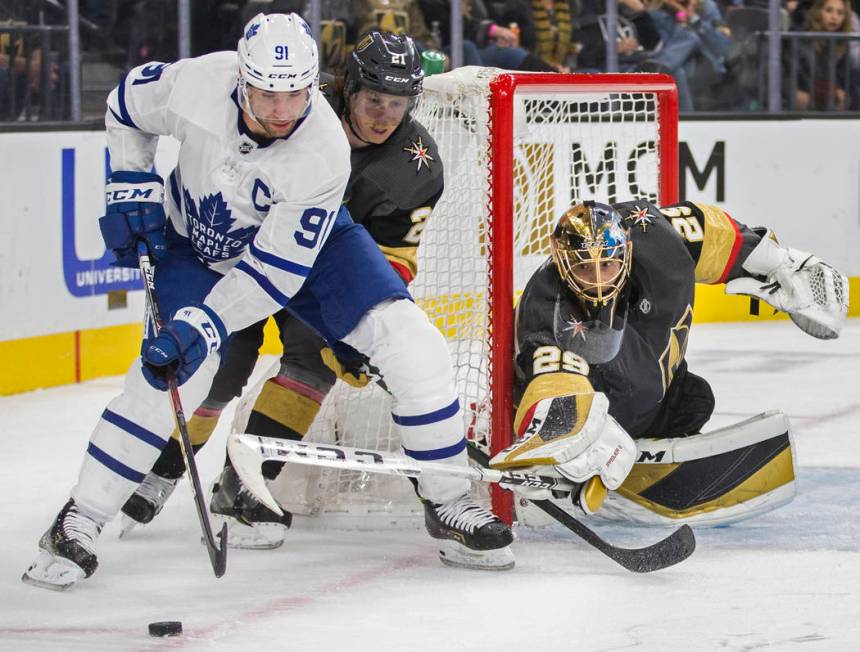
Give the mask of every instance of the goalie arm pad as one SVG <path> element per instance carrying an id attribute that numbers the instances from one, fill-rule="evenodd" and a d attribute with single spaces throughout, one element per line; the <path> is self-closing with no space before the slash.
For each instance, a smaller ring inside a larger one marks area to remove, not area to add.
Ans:
<path id="1" fill-rule="evenodd" d="M 558 473 L 576 482 L 584 482 L 594 476 L 599 476 L 605 486 L 611 489 L 619 487 L 634 464 L 636 444 L 608 413 L 608 400 L 603 393 L 595 392 L 587 378 L 581 375 L 565 373 L 548 373 L 537 376 L 526 389 L 516 415 L 515 426 L 519 439 L 516 443 L 494 456 L 490 463 L 491 468 L 506 469 L 533 466 L 553 466 Z"/>
<path id="2" fill-rule="evenodd" d="M 799 250 L 780 246 L 771 230 L 767 230 L 759 243 L 743 262 L 743 267 L 750 275 L 730 281 L 726 286 L 726 293 L 753 296 L 766 302 L 776 309 L 788 313 L 794 323 L 808 334 L 820 339 L 833 339 L 838 337 L 847 316 L 848 306 L 848 279 L 837 270 L 813 255 Z"/>

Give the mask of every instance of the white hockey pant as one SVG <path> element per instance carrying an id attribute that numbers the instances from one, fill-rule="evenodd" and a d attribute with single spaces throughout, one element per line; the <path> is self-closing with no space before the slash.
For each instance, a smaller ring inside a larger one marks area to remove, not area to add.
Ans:
<path id="1" fill-rule="evenodd" d="M 454 385 L 453 372 L 448 346 L 440 332 L 430 323 L 426 315 L 412 301 L 400 299 L 383 303 L 370 310 L 344 339 L 346 343 L 369 357 L 372 364 L 379 368 L 386 384 L 393 397 L 392 418 L 397 428 L 405 453 L 414 459 L 461 465 L 468 465 L 462 412 Z M 419 491 L 421 496 L 433 502 L 447 502 L 469 491 L 469 480 L 457 478 L 420 476 Z"/>
<path id="2" fill-rule="evenodd" d="M 109 403 L 102 415 L 91 437 L 80 472 L 77 485 L 72 489 L 71 496 L 82 511 L 92 517 L 105 522 L 112 520 L 152 467 L 175 428 L 174 414 L 168 394 L 153 387 L 144 379 L 139 358 L 133 363 L 126 376 L 123 392 Z M 219 355 L 215 354 L 209 357 L 189 380 L 179 388 L 184 413 L 190 416 L 206 397 L 219 364 Z"/>

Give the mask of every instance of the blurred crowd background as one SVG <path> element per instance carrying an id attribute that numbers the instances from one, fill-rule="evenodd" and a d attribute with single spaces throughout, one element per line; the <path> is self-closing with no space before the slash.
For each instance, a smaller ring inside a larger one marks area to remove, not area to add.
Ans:
<path id="1" fill-rule="evenodd" d="M 665 72 L 677 81 L 681 113 L 754 113 L 781 111 L 842 113 L 860 110 L 860 0 L 779 0 L 778 14 L 763 0 L 460 0 L 461 19 L 453 22 L 450 0 L 320 0 L 318 28 L 323 70 L 333 71 L 342 65 L 361 34 L 372 28 L 411 35 L 421 50 L 430 52 L 428 74 L 452 67 L 452 62 L 526 71 L 601 72 L 609 69 L 624 72 Z M 235 48 L 244 23 L 258 13 L 297 12 L 311 22 L 312 5 L 303 0 L 0 0 L 0 123 L 44 121 L 99 120 L 104 115 L 104 97 L 128 68 L 147 61 L 172 61 L 180 56 L 182 9 L 189 10 L 185 47 L 191 56 Z M 768 99 L 768 70 L 781 75 L 778 101 Z M 778 61 L 767 28 L 777 14 L 780 31 Z M 76 3 L 78 29 L 69 30 L 69 1 Z M 70 100 L 72 87 L 80 89 L 74 112 Z M 452 35 L 452 23 L 462 30 Z M 461 49 L 452 54 L 452 42 Z"/>

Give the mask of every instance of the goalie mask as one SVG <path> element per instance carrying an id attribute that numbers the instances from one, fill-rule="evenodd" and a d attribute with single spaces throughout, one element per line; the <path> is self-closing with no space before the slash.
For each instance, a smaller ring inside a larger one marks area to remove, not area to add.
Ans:
<path id="1" fill-rule="evenodd" d="M 317 46 L 305 21 L 296 14 L 273 14 L 267 15 L 260 13 L 247 23 L 238 45 L 239 76 L 238 87 L 241 105 L 256 121 L 262 122 L 267 120 L 266 111 L 267 105 L 299 91 L 306 89 L 305 101 L 293 102 L 295 107 L 287 118 L 297 120 L 307 115 L 318 90 L 319 78 L 319 64 Z M 252 100 L 252 96 L 260 96 Z"/>
<path id="2" fill-rule="evenodd" d="M 614 358 L 620 348 L 626 322 L 627 302 L 626 286 L 632 262 L 632 244 L 619 214 L 609 205 L 588 201 L 573 206 L 562 215 L 551 237 L 552 258 L 561 279 L 573 296 L 577 305 L 574 314 L 564 310 L 562 297 L 557 298 L 554 317 L 556 334 L 560 342 L 571 341 L 571 350 L 577 350 L 590 364 L 604 363 Z"/>

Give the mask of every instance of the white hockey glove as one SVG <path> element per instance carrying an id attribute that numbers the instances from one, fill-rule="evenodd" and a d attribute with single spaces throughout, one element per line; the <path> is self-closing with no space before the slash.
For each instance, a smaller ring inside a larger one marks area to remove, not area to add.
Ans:
<path id="1" fill-rule="evenodd" d="M 726 293 L 753 296 L 788 314 L 794 323 L 808 334 L 820 339 L 833 339 L 838 337 L 847 315 L 848 305 L 848 279 L 835 269 L 811 254 L 794 249 L 781 247 L 769 229 L 766 234 L 743 263 L 743 269 L 756 276 L 764 277 L 766 281 L 749 277 L 734 279 L 726 284 Z"/>
<path id="2" fill-rule="evenodd" d="M 544 399 L 537 402 L 526 430 L 527 436 L 494 456 L 490 462 L 491 468 L 525 470 L 544 475 L 558 474 L 578 484 L 584 484 L 576 499 L 587 513 L 592 513 L 600 507 L 608 489 L 617 489 L 632 469 L 636 454 L 636 443 L 608 413 L 608 400 L 603 393 L 597 392 L 591 395 L 573 395 Z M 552 494 L 547 490 L 530 490 L 518 487 L 517 492 L 533 500 L 548 499 Z M 577 411 L 588 409 L 587 417 L 579 428 Z M 589 398 L 590 405 L 583 405 L 582 400 Z"/>

